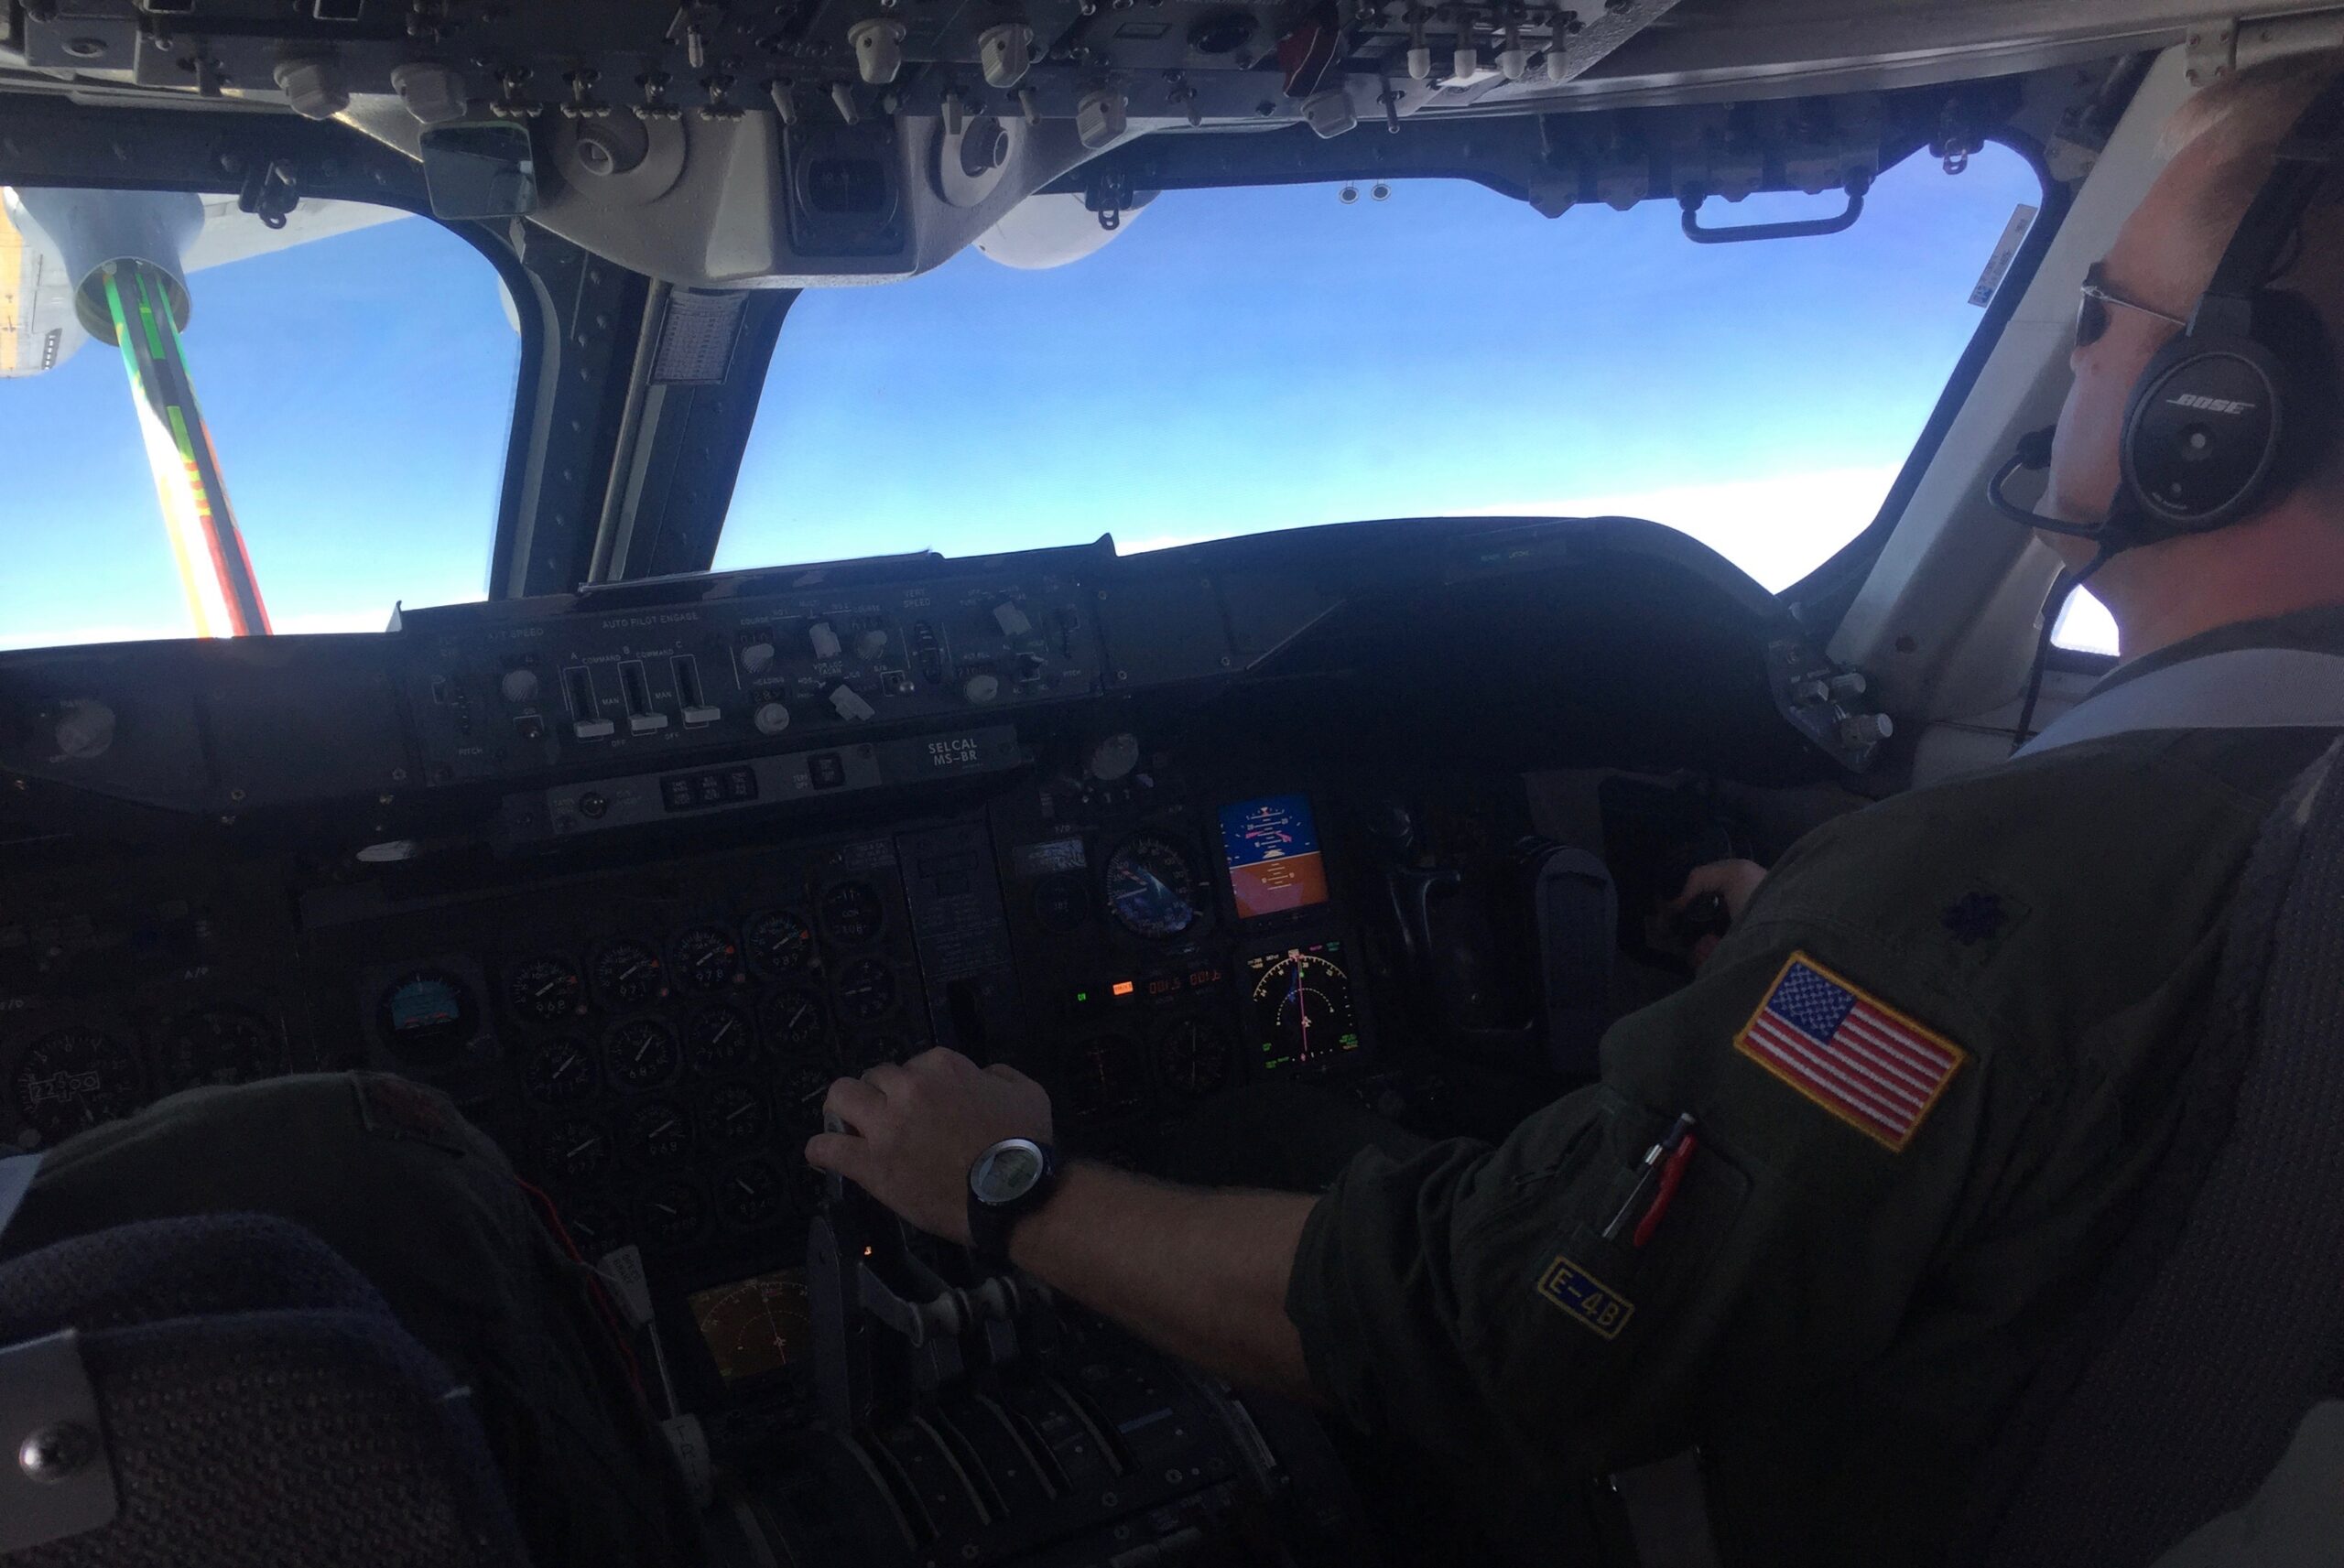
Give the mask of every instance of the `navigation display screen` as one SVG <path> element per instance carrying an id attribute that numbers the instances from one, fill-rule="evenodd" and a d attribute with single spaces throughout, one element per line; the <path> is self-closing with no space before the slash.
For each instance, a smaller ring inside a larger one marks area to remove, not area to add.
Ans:
<path id="1" fill-rule="evenodd" d="M 1225 860 L 1239 918 L 1251 919 L 1321 904 L 1329 900 L 1324 864 L 1308 799 L 1299 794 L 1260 798 L 1222 806 L 1220 815 Z"/>
<path id="2" fill-rule="evenodd" d="M 729 1383 L 776 1372 L 800 1359 L 811 1348 L 812 1323 L 805 1270 L 787 1270 L 704 1291 L 689 1297 L 689 1308 L 722 1377 Z"/>

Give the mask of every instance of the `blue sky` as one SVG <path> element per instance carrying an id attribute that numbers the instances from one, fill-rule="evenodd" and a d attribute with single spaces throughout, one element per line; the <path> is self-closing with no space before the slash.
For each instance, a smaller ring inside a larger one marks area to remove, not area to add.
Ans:
<path id="1" fill-rule="evenodd" d="M 1992 148 L 1955 178 L 1921 156 L 1883 177 L 1856 228 L 1832 238 L 1711 248 L 1683 240 L 1673 205 L 1576 210 L 1555 221 L 1473 186 L 1420 182 L 1345 206 L 1329 186 L 1166 194 L 1097 255 L 1049 272 L 1014 272 L 971 251 L 909 283 L 808 293 L 787 322 L 717 564 L 730 568 L 926 547 L 957 554 L 1115 536 L 1124 548 L 1349 518 L 1468 512 L 1629 511 L 1687 528 L 1776 588 L 1796 579 L 1868 522 L 1980 316 L 1967 298 L 2015 205 L 2036 195 L 2020 161 Z M 391 607 L 476 598 L 483 588 L 517 352 L 491 268 L 452 236 L 408 220 L 197 273 L 187 350 L 263 589 L 280 629 L 374 629 Z M 49 375 L 0 383 L 0 420 L 16 462 L 13 571 L 0 579 L 0 646 L 117 635 L 180 635 L 187 625 L 117 353 L 95 343 Z M 1826 210 L 1836 199 L 1756 199 L 1711 221 Z"/>

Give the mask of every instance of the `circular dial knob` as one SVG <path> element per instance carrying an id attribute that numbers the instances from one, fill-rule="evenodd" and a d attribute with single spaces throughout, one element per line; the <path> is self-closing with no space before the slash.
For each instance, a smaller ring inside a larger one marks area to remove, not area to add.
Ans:
<path id="1" fill-rule="evenodd" d="M 741 648 L 739 656 L 742 668 L 751 675 L 762 673 L 772 665 L 776 658 L 776 648 L 772 643 L 760 641 L 746 644 Z"/>
<path id="2" fill-rule="evenodd" d="M 763 704 L 756 708 L 752 719 L 758 731 L 766 735 L 779 735 L 788 729 L 791 716 L 786 704 L 776 701 Z"/>
<path id="3" fill-rule="evenodd" d="M 874 660 L 884 654 L 888 646 L 888 635 L 884 630 L 870 629 L 856 634 L 854 648 L 858 658 L 866 661 Z"/>
<path id="4" fill-rule="evenodd" d="M 972 705 L 989 704 L 998 697 L 1000 684 L 998 678 L 991 673 L 981 672 L 969 676 L 962 684 L 961 689 L 964 698 Z"/>
<path id="5" fill-rule="evenodd" d="M 60 759 L 90 760 L 103 754 L 112 745 L 117 722 L 115 712 L 108 704 L 93 699 L 76 699 L 65 703 L 55 722 L 54 738 Z"/>
<path id="6" fill-rule="evenodd" d="M 506 701 L 516 705 L 529 703 L 537 697 L 539 690 L 539 681 L 535 672 L 526 668 L 516 668 L 507 672 L 501 677 L 500 689 Z"/>

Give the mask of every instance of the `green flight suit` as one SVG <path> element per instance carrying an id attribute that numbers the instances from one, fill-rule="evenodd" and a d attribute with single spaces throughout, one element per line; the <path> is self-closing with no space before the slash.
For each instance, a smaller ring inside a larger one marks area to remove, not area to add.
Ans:
<path id="1" fill-rule="evenodd" d="M 2033 1371 L 2130 1219 L 2143 1182 L 2166 1151 L 2232 888 L 2269 808 L 2331 737 L 2301 730 L 2126 734 L 2063 748 L 1884 802 L 1824 826 L 1786 854 L 1693 985 L 1613 1026 L 1603 1044 L 1601 1081 L 1531 1116 L 1499 1147 L 1447 1142 L 1405 1161 L 1363 1152 L 1310 1217 L 1286 1298 L 1317 1390 L 1356 1427 L 1427 1449 L 1515 1550 L 1564 1562 L 1567 1538 L 1548 1505 L 1601 1475 L 1699 1445 L 1715 1540 L 1726 1564 L 1942 1562 L 1957 1541 L 1976 1474 Z M 2344 610 L 2224 629 L 2119 671 L 2116 682 L 2194 654 L 2248 645 L 2344 651 Z M 1783 1000 L 1820 1035 L 1816 996 L 1864 1005 L 1837 1054 L 1786 1055 L 1761 1009 Z M 1694 1151 L 1641 1248 L 1633 1231 L 1656 1200 L 1635 1173 L 1683 1112 L 1696 1118 Z"/>

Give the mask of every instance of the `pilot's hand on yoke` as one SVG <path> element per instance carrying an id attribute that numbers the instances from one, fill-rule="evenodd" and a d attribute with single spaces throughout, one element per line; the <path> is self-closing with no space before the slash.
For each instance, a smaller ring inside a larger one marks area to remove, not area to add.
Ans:
<path id="1" fill-rule="evenodd" d="M 1748 860 L 1725 860 L 1698 866 L 1689 873 L 1683 892 L 1665 907 L 1672 920 L 1689 921 L 1693 928 L 1686 948 L 1696 969 L 1704 965 L 1723 938 L 1723 927 L 1737 922 L 1767 875 L 1766 868 Z"/>
<path id="2" fill-rule="evenodd" d="M 1048 1142 L 1053 1135 L 1048 1095 L 1038 1083 L 1004 1064 L 982 1068 L 956 1051 L 935 1047 L 900 1065 L 884 1063 L 857 1078 L 842 1077 L 832 1084 L 823 1106 L 850 1130 L 817 1134 L 805 1146 L 809 1163 L 852 1181 L 902 1218 L 928 1233 L 965 1245 L 968 1241 L 968 1172 L 980 1153 L 1003 1139 L 1020 1137 Z"/>

